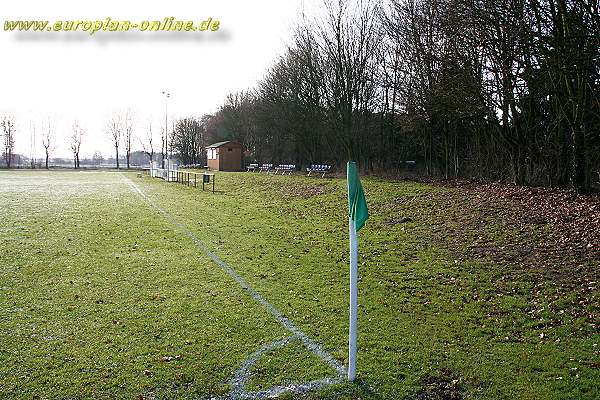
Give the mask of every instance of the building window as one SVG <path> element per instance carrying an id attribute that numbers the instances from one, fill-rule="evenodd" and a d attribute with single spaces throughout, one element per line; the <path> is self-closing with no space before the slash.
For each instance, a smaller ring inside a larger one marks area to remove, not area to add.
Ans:
<path id="1" fill-rule="evenodd" d="M 215 148 L 209 148 L 207 151 L 207 158 L 210 160 L 216 160 L 217 158 L 217 152 Z"/>
<path id="2" fill-rule="evenodd" d="M 231 152 L 233 149 L 232 148 L 228 148 L 228 152 Z"/>

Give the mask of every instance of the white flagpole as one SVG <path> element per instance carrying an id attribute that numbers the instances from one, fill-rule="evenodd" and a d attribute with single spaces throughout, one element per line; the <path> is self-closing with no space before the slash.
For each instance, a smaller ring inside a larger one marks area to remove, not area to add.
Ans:
<path id="1" fill-rule="evenodd" d="M 349 355 L 348 376 L 348 380 L 353 381 L 356 375 L 357 338 L 357 317 L 358 295 L 358 269 L 357 265 L 358 251 L 358 242 L 355 221 L 349 216 L 350 250 L 350 302 L 349 325 Z"/>

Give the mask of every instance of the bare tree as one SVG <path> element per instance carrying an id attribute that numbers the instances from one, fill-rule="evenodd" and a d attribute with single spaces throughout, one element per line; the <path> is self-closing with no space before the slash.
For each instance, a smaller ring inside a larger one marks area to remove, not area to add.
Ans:
<path id="1" fill-rule="evenodd" d="M 31 169 L 35 169 L 36 153 L 36 137 L 37 139 L 36 130 L 36 124 L 34 121 L 30 121 L 30 165 Z"/>
<path id="2" fill-rule="evenodd" d="M 10 168 L 14 154 L 15 139 L 16 131 L 14 117 L 8 115 L 3 117 L 1 123 L 3 130 L 4 146 L 4 150 L 3 154 L 7 167 Z"/>
<path id="3" fill-rule="evenodd" d="M 148 129 L 146 133 L 146 139 L 145 143 L 142 139 L 140 139 L 140 143 L 142 146 L 144 152 L 148 155 L 150 160 L 150 164 L 154 163 L 153 162 L 154 155 L 153 142 L 153 137 L 152 124 L 151 120 L 148 124 Z"/>
<path id="4" fill-rule="evenodd" d="M 176 152 L 184 165 L 199 164 L 201 161 L 201 157 L 204 147 L 203 143 L 204 129 L 200 122 L 195 118 L 191 117 L 177 120 L 174 128 L 172 147 Z"/>
<path id="5" fill-rule="evenodd" d="M 79 169 L 80 165 L 79 155 L 81 143 L 82 143 L 82 139 L 84 132 L 77 122 L 75 122 L 72 127 L 72 134 L 70 138 L 70 147 L 73 154 L 74 164 L 74 169 Z"/>
<path id="6" fill-rule="evenodd" d="M 45 168 L 49 170 L 49 157 L 54 148 L 54 135 L 53 128 L 49 120 L 47 126 L 42 127 L 43 134 L 42 139 L 42 144 L 45 150 Z"/>
<path id="7" fill-rule="evenodd" d="M 106 132 L 113 145 L 115 149 L 116 157 L 116 168 L 119 169 L 119 146 L 120 146 L 122 130 L 120 118 L 119 116 L 115 116 L 109 121 Z"/>
<path id="8" fill-rule="evenodd" d="M 92 157 L 92 161 L 95 166 L 100 166 L 103 160 L 103 157 L 100 151 L 95 151 Z"/>
<path id="9" fill-rule="evenodd" d="M 377 0 L 364 0 L 353 2 L 346 0 L 325 0 L 326 15 L 324 20 L 315 26 L 320 26 L 315 38 L 324 58 L 323 65 L 330 66 L 323 72 L 326 104 L 331 111 L 332 134 L 337 135 L 336 141 L 341 144 L 346 154 L 352 159 L 370 159 L 369 155 L 362 153 L 369 148 L 368 115 L 374 111 L 374 102 L 376 98 L 375 73 L 377 69 L 377 50 L 381 42 L 380 30 L 377 26 L 380 7 Z"/>
<path id="10" fill-rule="evenodd" d="M 126 153 L 127 170 L 130 168 L 130 162 L 131 148 L 133 129 L 133 125 L 131 111 L 127 110 L 123 119 L 123 127 L 124 141 Z"/>

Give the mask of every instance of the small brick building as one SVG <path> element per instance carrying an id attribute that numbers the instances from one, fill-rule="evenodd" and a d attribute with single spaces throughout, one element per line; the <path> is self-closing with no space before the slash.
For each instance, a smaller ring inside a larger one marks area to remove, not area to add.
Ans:
<path id="1" fill-rule="evenodd" d="M 228 171 L 233 172 L 238 171 L 242 171 L 242 146 L 240 143 L 233 141 L 224 141 L 207 146 L 207 162 L 209 169 L 217 171 Z"/>

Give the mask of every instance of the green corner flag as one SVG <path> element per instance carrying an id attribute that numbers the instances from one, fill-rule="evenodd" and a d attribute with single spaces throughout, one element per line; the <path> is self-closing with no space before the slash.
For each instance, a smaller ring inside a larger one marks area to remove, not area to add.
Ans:
<path id="1" fill-rule="evenodd" d="M 368 217 L 368 209 L 363 189 L 359 177 L 357 167 L 355 162 L 348 162 L 347 169 L 348 205 L 350 272 L 350 296 L 349 319 L 349 340 L 348 373 L 348 380 L 353 381 L 356 376 L 357 345 L 358 323 L 358 238 L 357 231 L 363 227 Z"/>
<path id="2" fill-rule="evenodd" d="M 359 231 L 364 225 L 369 215 L 365 197 L 358 173 L 356 163 L 349 161 L 347 164 L 348 201 L 349 217 L 356 222 L 356 231 Z"/>

